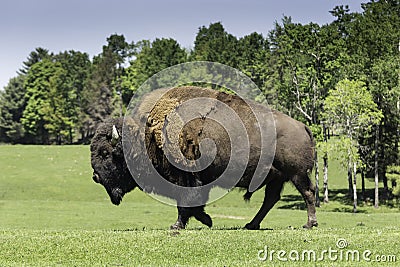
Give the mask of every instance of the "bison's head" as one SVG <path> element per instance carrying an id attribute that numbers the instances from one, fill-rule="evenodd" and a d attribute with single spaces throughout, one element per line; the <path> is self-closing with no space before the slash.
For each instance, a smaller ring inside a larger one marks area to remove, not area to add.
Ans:
<path id="1" fill-rule="evenodd" d="M 104 186 L 113 204 L 119 205 L 124 195 L 128 192 L 132 190 L 137 186 L 129 171 L 125 162 L 121 137 L 123 121 L 121 117 L 116 119 L 111 119 L 101 124 L 97 129 L 95 135 L 92 140 L 90 148 L 91 152 L 91 164 L 94 171 L 93 174 L 93 180 L 97 183 L 99 183 Z"/>

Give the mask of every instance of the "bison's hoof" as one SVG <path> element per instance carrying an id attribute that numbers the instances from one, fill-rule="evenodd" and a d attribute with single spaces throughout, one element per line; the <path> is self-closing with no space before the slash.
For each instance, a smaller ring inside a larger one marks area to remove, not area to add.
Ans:
<path id="1" fill-rule="evenodd" d="M 260 229 L 260 225 L 258 224 L 254 224 L 248 223 L 245 225 L 245 229 L 250 230 L 258 230 Z"/>
<path id="2" fill-rule="evenodd" d="M 204 213 L 198 214 L 200 215 L 195 215 L 195 218 L 202 223 L 207 226 L 211 228 L 212 226 L 212 221 L 211 217 L 207 214 L 203 212 Z"/>
<path id="3" fill-rule="evenodd" d="M 317 227 L 318 225 L 319 224 L 315 221 L 313 222 L 309 222 L 302 227 L 305 229 L 311 229 L 313 227 Z"/>
<path id="4" fill-rule="evenodd" d="M 185 225 L 182 224 L 184 223 L 177 221 L 176 223 L 170 226 L 170 229 L 173 230 L 180 230 L 185 229 Z"/>

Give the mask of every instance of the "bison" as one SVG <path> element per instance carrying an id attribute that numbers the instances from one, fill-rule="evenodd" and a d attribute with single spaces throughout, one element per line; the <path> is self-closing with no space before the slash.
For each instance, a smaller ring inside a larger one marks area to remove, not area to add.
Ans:
<path id="1" fill-rule="evenodd" d="M 311 228 L 318 225 L 315 212 L 315 188 L 309 177 L 314 165 L 315 145 L 310 129 L 302 123 L 278 111 L 265 109 L 264 105 L 249 101 L 245 101 L 237 95 L 229 94 L 215 90 L 197 87 L 178 87 L 171 89 L 158 89 L 144 95 L 134 112 L 142 122 L 144 127 L 136 120 L 127 117 L 110 119 L 101 124 L 97 129 L 90 146 L 94 181 L 104 186 L 113 204 L 119 205 L 124 195 L 135 188 L 173 198 L 177 201 L 178 219 L 170 228 L 175 229 L 184 229 L 192 216 L 207 226 L 212 227 L 212 219 L 203 209 L 208 198 L 209 189 L 200 193 L 188 193 L 180 194 L 171 189 L 156 187 L 151 181 L 156 173 L 150 171 L 144 161 L 149 160 L 152 166 L 164 179 L 172 184 L 190 188 L 212 184 L 227 168 L 232 151 L 229 136 L 225 129 L 214 120 L 207 118 L 212 113 L 218 113 L 222 104 L 234 110 L 248 134 L 249 152 L 245 168 L 240 177 L 231 177 L 234 181 L 233 186 L 245 189 L 244 199 L 249 200 L 253 191 L 265 187 L 265 195 L 261 208 L 252 220 L 244 226 L 248 229 L 255 230 L 260 228 L 260 223 L 279 199 L 284 183 L 291 181 L 302 196 L 307 206 L 308 221 L 303 228 Z M 175 132 L 169 128 L 170 133 L 178 136 L 179 152 L 191 163 L 208 153 L 201 149 L 201 140 L 212 139 L 215 144 L 214 158 L 208 166 L 195 172 L 185 171 L 170 162 L 179 160 L 173 152 L 168 154 L 164 147 L 169 135 L 164 133 L 167 126 L 175 125 L 172 113 L 176 113 L 183 102 L 200 97 L 217 100 L 206 105 L 204 114 L 197 118 L 191 120 Z M 258 165 L 264 166 L 260 154 L 260 129 L 256 127 L 257 118 L 250 111 L 259 109 L 263 112 L 269 112 L 271 116 L 260 116 L 275 128 L 274 133 L 275 149 L 271 149 L 271 164 L 265 163 L 267 171 L 255 188 L 251 188 L 252 179 Z M 199 204 L 195 206 L 186 204 L 200 198 Z M 145 146 L 145 153 L 136 147 Z M 237 121 L 228 122 L 234 126 Z M 227 184 L 221 183 L 221 187 Z"/>

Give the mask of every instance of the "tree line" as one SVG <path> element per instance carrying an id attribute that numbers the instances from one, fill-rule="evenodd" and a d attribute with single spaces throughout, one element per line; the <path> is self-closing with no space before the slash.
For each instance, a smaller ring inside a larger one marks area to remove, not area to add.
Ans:
<path id="1" fill-rule="evenodd" d="M 400 172 L 399 166 L 400 79 L 400 0 L 374 0 L 363 4 L 361 13 L 352 12 L 347 6 L 337 6 L 330 12 L 334 19 L 331 23 L 322 25 L 314 23 L 302 24 L 293 22 L 290 17 L 284 16 L 266 36 L 255 32 L 239 38 L 227 32 L 221 22 L 199 27 L 192 49 L 185 49 L 175 39 L 161 38 L 128 42 L 123 35 L 113 34 L 107 38 L 101 53 L 90 59 L 87 53 L 72 50 L 54 54 L 44 48 L 37 48 L 31 52 L 17 74 L 0 93 L 0 143 L 58 144 L 88 143 L 93 135 L 98 124 L 109 117 L 122 116 L 131 98 L 140 85 L 157 72 L 176 64 L 198 60 L 219 62 L 238 69 L 251 78 L 264 94 L 260 97 L 267 100 L 271 106 L 310 126 L 318 143 L 319 158 L 323 160 L 323 201 L 328 202 L 328 159 L 330 155 L 339 155 L 343 165 L 348 171 L 349 194 L 354 197 L 354 210 L 357 210 L 356 174 L 361 173 L 363 186 L 365 176 L 374 178 L 376 184 L 375 205 L 378 206 L 378 181 L 383 181 L 383 197 L 387 198 L 399 194 Z M 334 142 L 327 142 L 332 135 L 338 135 Z"/>

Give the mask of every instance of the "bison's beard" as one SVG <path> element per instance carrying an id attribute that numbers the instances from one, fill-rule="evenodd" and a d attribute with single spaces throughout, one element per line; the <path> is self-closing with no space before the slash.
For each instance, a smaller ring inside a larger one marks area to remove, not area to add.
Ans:
<path id="1" fill-rule="evenodd" d="M 119 205 L 121 202 L 124 194 L 122 190 L 119 188 L 113 188 L 115 189 L 107 190 L 107 191 L 110 197 L 111 201 L 114 205 Z"/>

